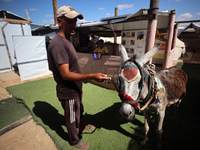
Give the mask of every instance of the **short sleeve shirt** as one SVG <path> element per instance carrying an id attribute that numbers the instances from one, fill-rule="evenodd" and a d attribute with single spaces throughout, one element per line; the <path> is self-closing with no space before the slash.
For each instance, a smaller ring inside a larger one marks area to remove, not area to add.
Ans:
<path id="1" fill-rule="evenodd" d="M 67 39 L 57 34 L 56 34 L 51 41 L 48 48 L 48 54 L 52 72 L 53 72 L 54 80 L 55 80 L 57 84 L 56 89 L 57 93 L 57 97 L 60 99 L 73 99 L 77 97 L 78 96 L 82 95 L 82 81 L 71 81 L 63 80 L 63 79 L 56 65 L 59 64 L 69 64 L 69 69 L 71 72 L 80 73 L 81 73 L 80 67 L 79 67 L 77 54 L 75 49 L 71 42 Z"/>
<path id="2" fill-rule="evenodd" d="M 103 47 L 102 49 L 99 47 L 97 48 L 92 52 L 97 53 L 104 53 L 102 54 L 106 53 L 106 54 L 110 52 L 108 51 L 107 47 Z"/>

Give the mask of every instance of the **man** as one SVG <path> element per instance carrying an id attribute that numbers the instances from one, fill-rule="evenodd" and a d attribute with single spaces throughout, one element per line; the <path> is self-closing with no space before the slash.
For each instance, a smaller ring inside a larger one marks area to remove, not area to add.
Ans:
<path id="1" fill-rule="evenodd" d="M 53 73 L 54 79 L 57 84 L 56 88 L 57 96 L 61 103 L 64 110 L 65 122 L 66 126 L 68 130 L 69 137 L 69 141 L 70 145 L 74 146 L 80 149 L 86 149 L 89 147 L 89 143 L 87 143 L 80 139 L 79 134 L 81 131 L 81 117 L 83 112 L 82 97 L 82 80 L 86 80 L 93 79 L 97 81 L 102 81 L 108 79 L 106 75 L 101 73 L 87 74 L 81 74 L 80 68 L 79 66 L 76 52 L 70 40 L 71 35 L 75 34 L 75 31 L 77 18 L 82 19 L 84 15 L 77 13 L 75 9 L 69 6 L 63 6 L 58 9 L 57 16 L 57 21 L 59 26 L 59 30 L 58 32 L 51 41 L 48 51 L 49 58 L 51 69 Z M 90 130 L 90 129 L 94 130 L 96 128 L 91 125 L 85 127 L 85 130 Z"/>

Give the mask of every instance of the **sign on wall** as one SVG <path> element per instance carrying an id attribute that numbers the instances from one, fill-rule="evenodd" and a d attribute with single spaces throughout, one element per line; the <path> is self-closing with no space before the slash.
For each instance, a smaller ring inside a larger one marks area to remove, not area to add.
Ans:
<path id="1" fill-rule="evenodd" d="M 145 50 L 146 33 L 146 30 L 140 30 L 136 31 L 123 31 L 122 34 L 122 44 L 126 49 L 127 53 L 129 57 L 133 57 L 132 56 L 137 54 L 138 58 L 139 57 L 144 54 Z"/>
<path id="2" fill-rule="evenodd" d="M 146 38 L 147 30 L 136 30 L 134 31 L 123 31 L 122 34 L 122 44 L 126 49 L 128 56 L 131 57 L 134 55 L 138 55 L 136 56 L 139 57 L 145 53 L 145 48 Z M 154 58 L 159 58 L 163 59 L 164 57 L 164 53 L 166 45 L 167 35 L 167 29 L 157 29 L 156 31 L 155 44 L 161 43 L 161 45 L 158 52 L 154 55 Z"/>

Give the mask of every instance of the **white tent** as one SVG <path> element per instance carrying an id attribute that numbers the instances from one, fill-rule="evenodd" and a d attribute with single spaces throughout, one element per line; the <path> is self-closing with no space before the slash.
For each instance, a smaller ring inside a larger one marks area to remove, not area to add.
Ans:
<path id="1" fill-rule="evenodd" d="M 0 22 L 0 29 L 1 27 L 0 34 L 0 69 L 0 73 L 5 72 L 11 71 L 14 64 L 15 65 L 17 62 L 15 58 L 15 53 L 14 49 L 13 36 L 17 35 L 19 36 L 23 36 L 27 35 L 31 36 L 31 32 L 30 25 L 28 24 L 13 24 L 5 22 Z M 5 39 L 3 35 L 3 33 L 5 35 Z M 9 58 L 9 54 L 10 56 L 10 61 Z"/>
<path id="2" fill-rule="evenodd" d="M 177 38 L 176 41 L 176 45 L 174 54 L 173 59 L 173 60 L 177 60 L 182 56 L 180 55 L 185 54 L 186 50 L 186 46 L 184 42 L 183 42 Z"/>
<path id="3" fill-rule="evenodd" d="M 11 71 L 12 71 L 14 65 L 18 67 L 21 80 L 26 80 L 35 78 L 46 75 L 51 73 L 49 70 L 48 65 L 46 49 L 45 40 L 45 36 L 32 36 L 31 33 L 30 25 L 28 24 L 13 24 L 5 22 L 0 22 L 0 27 L 4 30 L 0 30 L 0 39 L 1 37 L 0 44 L 0 73 Z"/>
<path id="4" fill-rule="evenodd" d="M 43 76 L 51 73 L 49 70 L 48 65 L 46 49 L 45 42 L 45 37 L 43 36 L 14 36 L 13 39 L 15 47 L 17 62 L 21 79 L 22 80 L 26 80 Z"/>

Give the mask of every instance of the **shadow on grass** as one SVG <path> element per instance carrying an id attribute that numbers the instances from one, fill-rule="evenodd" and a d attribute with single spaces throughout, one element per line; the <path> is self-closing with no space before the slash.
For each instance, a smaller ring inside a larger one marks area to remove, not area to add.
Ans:
<path id="1" fill-rule="evenodd" d="M 85 124 L 86 123 L 92 124 L 94 125 L 98 128 L 104 128 L 110 130 L 115 130 L 127 136 L 132 138 L 137 141 L 141 141 L 141 138 L 138 136 L 133 135 L 135 134 L 130 133 L 122 128 L 120 125 L 126 123 L 127 123 L 120 115 L 118 112 L 120 107 L 121 107 L 121 103 L 114 103 L 112 106 L 107 108 L 100 112 L 93 115 L 87 114 L 84 115 Z M 53 107 L 53 106 L 46 102 L 41 101 L 37 101 L 33 104 L 35 104 L 35 107 L 33 109 L 34 114 L 42 120 L 44 124 L 48 126 L 58 134 L 63 140 L 68 141 L 68 133 L 64 131 L 62 127 L 64 124 L 64 116 L 58 113 L 58 110 Z M 139 120 L 135 119 L 132 123 L 139 126 L 145 126 Z M 141 132 L 139 129 L 137 132 Z"/>
<path id="2" fill-rule="evenodd" d="M 44 124 L 48 126 L 58 134 L 63 140 L 68 141 L 68 133 L 63 130 L 62 126 L 65 125 L 64 118 L 64 116 L 58 113 L 58 110 L 48 103 L 47 102 L 39 101 L 34 102 L 35 106 L 33 109 L 34 114 L 42 120 Z"/>
<path id="3" fill-rule="evenodd" d="M 128 122 L 126 121 L 120 116 L 119 112 L 120 106 L 121 108 L 121 103 L 119 102 L 120 103 L 115 103 L 111 106 L 105 109 L 104 110 L 93 115 L 87 114 L 84 115 L 84 118 L 85 122 L 91 124 L 95 125 L 97 129 L 100 128 L 104 128 L 108 130 L 115 130 L 121 133 L 122 134 L 132 138 L 137 141 L 140 141 L 141 139 L 140 137 L 136 136 L 133 134 L 127 131 L 120 126 L 123 124 Z M 135 119 L 132 123 L 135 125 L 140 126 L 145 126 L 139 120 Z"/>

